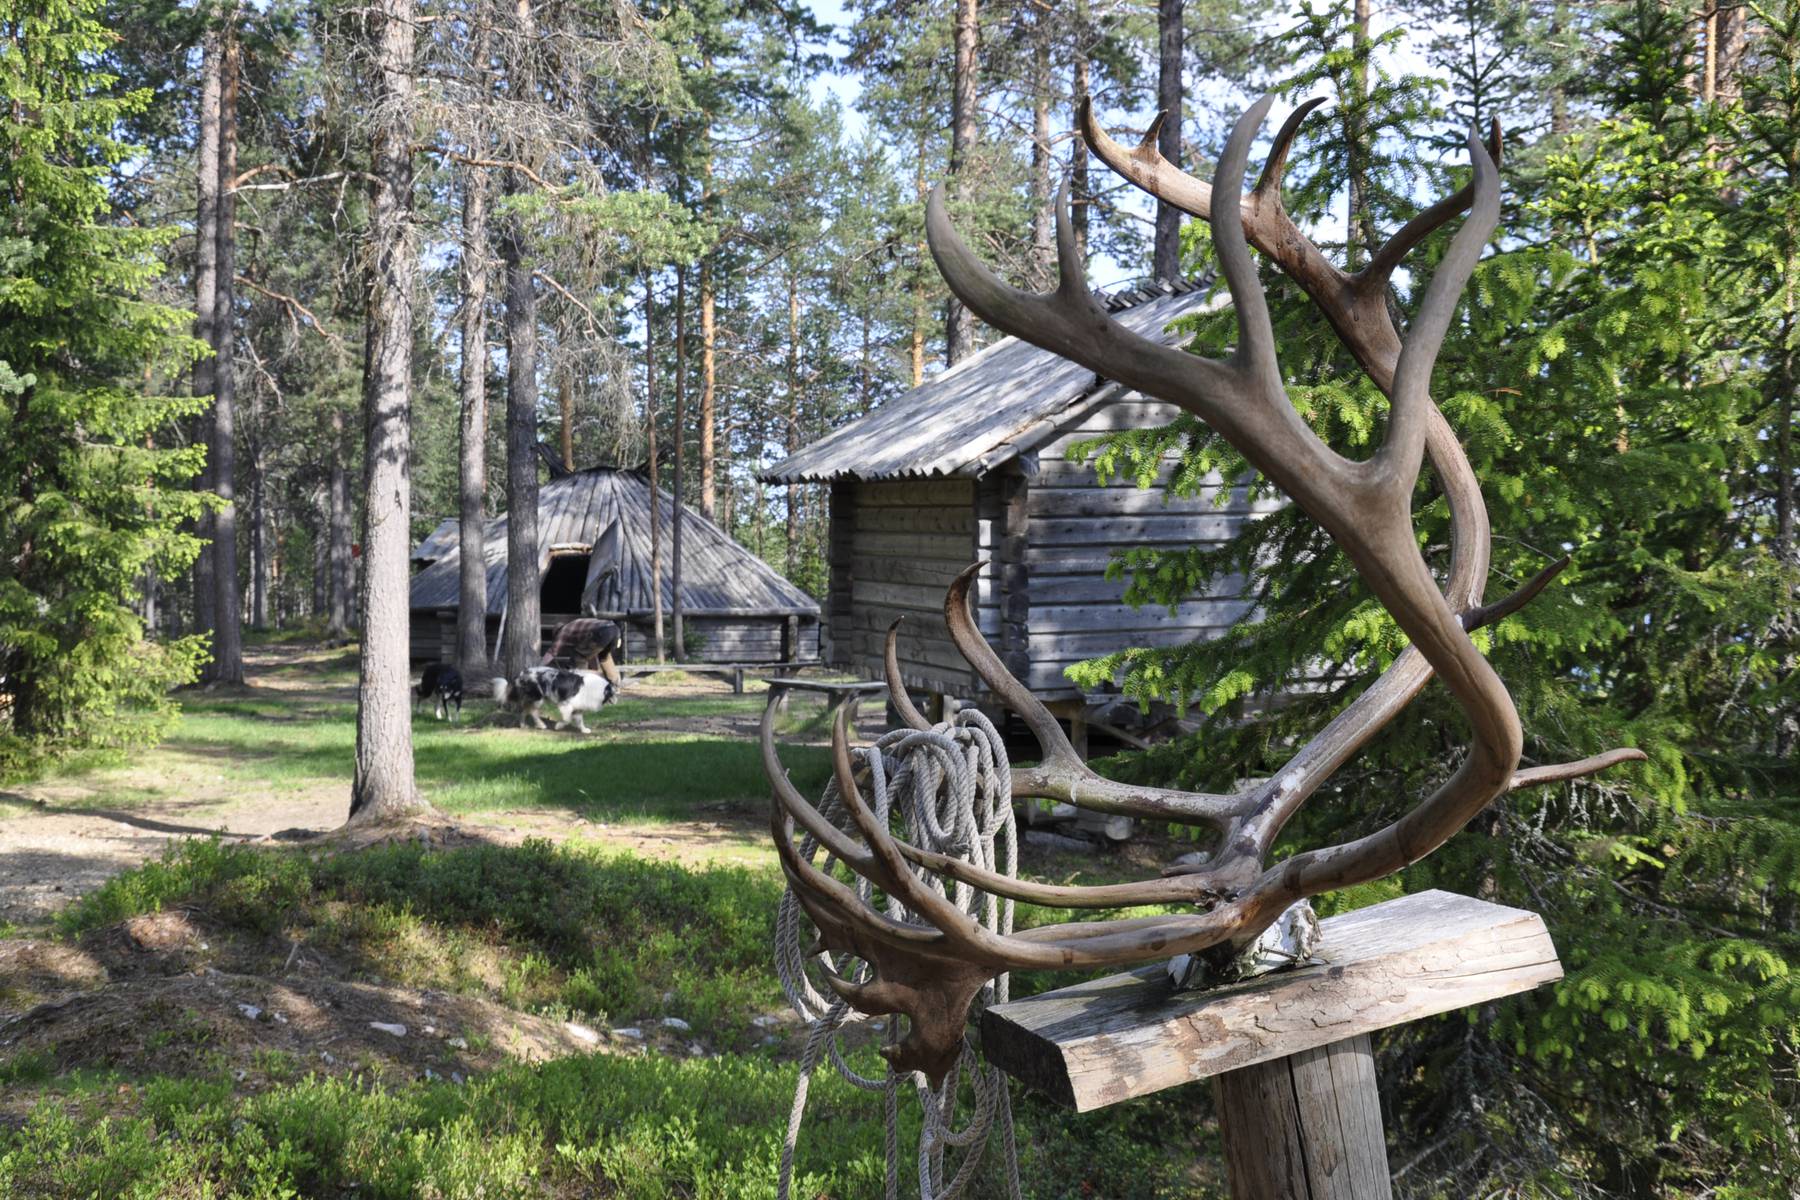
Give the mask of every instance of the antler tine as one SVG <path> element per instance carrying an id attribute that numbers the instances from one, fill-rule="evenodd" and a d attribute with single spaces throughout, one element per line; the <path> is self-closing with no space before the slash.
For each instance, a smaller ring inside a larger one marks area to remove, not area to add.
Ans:
<path id="1" fill-rule="evenodd" d="M 915 731 L 930 731 L 933 725 L 914 704 L 903 680 L 899 664 L 897 641 L 898 632 L 904 616 L 896 618 L 891 624 L 886 636 L 884 658 L 890 701 L 904 723 Z"/>
<path id="2" fill-rule="evenodd" d="M 1384 289 L 1393 271 L 1408 253 L 1436 229 L 1469 206 L 1475 194 L 1475 186 L 1472 182 L 1418 213 L 1393 234 L 1375 253 L 1368 264 L 1353 277 L 1354 285 L 1361 291 Z M 1496 117 L 1491 123 L 1487 147 L 1491 158 L 1496 165 L 1502 160 L 1503 136 L 1499 121 Z"/>
<path id="3" fill-rule="evenodd" d="M 1395 373 L 1388 430 L 1383 444 L 1369 462 L 1375 474 L 1391 473 L 1397 485 L 1410 493 L 1423 450 L 1428 412 L 1434 408 L 1428 392 L 1436 356 L 1476 264 L 1498 222 L 1500 206 L 1498 169 L 1473 128 L 1467 138 L 1473 172 L 1471 210 L 1437 268 L 1405 337 Z"/>
<path id="4" fill-rule="evenodd" d="M 976 562 L 960 572 L 945 591 L 944 613 L 952 641 L 964 658 L 998 699 L 1022 718 L 1035 737 L 1045 759 L 1080 767 L 1081 759 L 1056 718 L 1032 692 L 1007 669 L 981 633 L 971 614 L 968 592 L 986 562 Z"/>
<path id="5" fill-rule="evenodd" d="M 1307 100 L 1293 110 L 1285 120 L 1274 140 L 1262 171 L 1250 194 L 1255 207 L 1271 202 L 1279 204 L 1282 179 L 1295 136 L 1304 120 L 1309 114 L 1325 102 L 1326 97 L 1320 96 Z"/>
<path id="6" fill-rule="evenodd" d="M 866 875 L 877 866 L 871 855 L 823 816 L 793 785 L 780 761 L 773 734 L 774 707 L 766 708 L 761 722 L 760 733 L 764 771 L 771 785 L 775 809 L 798 821 L 815 840 L 831 854 L 860 874 Z"/>
<path id="7" fill-rule="evenodd" d="M 1215 211 L 1210 220 L 1214 244 L 1233 303 L 1239 331 L 1238 343 L 1230 361 L 1245 366 L 1263 387 L 1278 395 L 1283 394 L 1267 303 L 1249 248 L 1240 212 Z M 1218 163 L 1213 186 L 1229 195 L 1240 195 L 1251 143 L 1264 121 L 1275 96 L 1267 94 L 1252 105 L 1236 123 Z"/>
<path id="8" fill-rule="evenodd" d="M 960 573 L 946 591 L 945 617 L 953 643 L 995 696 L 1024 719 L 1039 743 L 1045 760 L 1036 767 L 1011 769 L 1012 790 L 1014 797 L 1064 800 L 1093 810 L 1161 820 L 1209 824 L 1221 829 L 1250 809 L 1250 794 L 1218 795 L 1122 784 L 1102 778 L 1087 767 L 1064 734 L 1056 718 L 1031 691 L 1011 674 L 988 644 L 971 615 L 967 590 L 983 564 L 978 562 Z"/>

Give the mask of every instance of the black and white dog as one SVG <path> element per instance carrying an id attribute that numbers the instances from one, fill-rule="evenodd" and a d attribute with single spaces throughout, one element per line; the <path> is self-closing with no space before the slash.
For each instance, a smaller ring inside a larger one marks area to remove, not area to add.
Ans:
<path id="1" fill-rule="evenodd" d="M 434 716 L 440 719 L 454 720 L 460 717 L 464 693 L 464 682 L 459 670 L 454 666 L 440 662 L 426 664 L 420 682 L 414 690 L 413 710 L 417 711 L 419 702 L 429 697 L 435 697 Z M 454 705 L 455 716 L 450 715 Z"/>
<path id="2" fill-rule="evenodd" d="M 536 728 L 546 728 L 540 712 L 545 704 L 552 706 L 558 714 L 557 729 L 572 727 L 584 735 L 588 731 L 583 718 L 585 713 L 598 712 L 604 705 L 617 700 L 618 688 L 598 672 L 569 670 L 553 667 L 528 667 L 511 681 L 499 678 L 493 679 L 493 692 L 496 700 L 509 705 L 517 705 Z"/>

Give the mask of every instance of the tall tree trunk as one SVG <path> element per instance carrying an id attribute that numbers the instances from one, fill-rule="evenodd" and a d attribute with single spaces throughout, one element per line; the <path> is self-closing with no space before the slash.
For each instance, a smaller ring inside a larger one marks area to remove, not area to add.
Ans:
<path id="1" fill-rule="evenodd" d="M 560 429 L 560 454 L 563 470 L 572 472 L 576 469 L 573 442 L 574 404 L 574 392 L 571 372 L 573 366 L 558 373 L 557 397 Z"/>
<path id="2" fill-rule="evenodd" d="M 685 397 L 687 366 L 686 330 L 686 265 L 678 265 L 676 277 L 675 343 L 676 359 L 673 422 L 674 452 L 672 490 L 671 576 L 673 656 L 677 663 L 685 661 L 683 599 L 682 594 L 683 546 L 683 488 L 685 429 Z"/>
<path id="3" fill-rule="evenodd" d="M 1089 178 L 1089 151 L 1084 141 L 1076 134 L 1070 182 L 1071 223 L 1077 249 L 1082 262 L 1086 263 L 1091 203 L 1091 190 Z M 1077 107 L 1090 93 L 1089 30 L 1087 0 L 1075 0 L 1072 35 L 1074 51 L 1073 84 L 1073 101 Z"/>
<path id="4" fill-rule="evenodd" d="M 255 421 L 258 428 L 250 443 L 251 528 L 249 541 L 252 561 L 251 572 L 251 626 L 258 630 L 268 629 L 270 621 L 270 601 L 272 586 L 272 569 L 268 531 L 269 524 L 266 469 L 261 442 L 261 414 L 258 400 Z"/>
<path id="5" fill-rule="evenodd" d="M 221 33 L 216 28 L 207 30 L 202 43 L 202 76 L 197 143 L 195 286 L 195 337 L 211 349 L 215 343 L 218 273 L 219 151 L 223 56 Z M 193 568 L 195 631 L 216 637 L 216 589 L 214 581 L 214 522 L 208 512 L 195 523 L 202 546 Z M 212 412 L 210 402 L 197 417 L 195 440 L 207 448 L 207 464 L 195 475 L 194 486 L 197 491 L 211 492 L 214 478 Z M 215 359 L 209 356 L 197 360 L 193 369 L 193 391 L 196 396 L 215 396 Z M 202 671 L 203 680 L 215 677 L 211 662 Z"/>
<path id="6" fill-rule="evenodd" d="M 642 275 L 645 294 L 645 333 L 647 472 L 650 496 L 651 569 L 651 597 L 656 661 L 660 664 L 665 661 L 664 628 L 661 508 L 659 493 L 659 468 L 658 464 L 656 363 L 654 337 L 655 310 L 653 276 L 647 268 Z"/>
<path id="7" fill-rule="evenodd" d="M 954 32 L 954 67 L 951 153 L 949 165 L 953 188 L 958 199 L 966 201 L 972 192 L 967 174 L 978 134 L 978 0 L 956 0 Z M 946 363 L 952 366 L 974 352 L 974 316 L 953 294 L 947 305 L 946 336 Z"/>
<path id="8" fill-rule="evenodd" d="M 310 598 L 310 616 L 316 621 L 324 621 L 328 612 L 330 589 L 329 585 L 330 565 L 329 551 L 330 509 L 330 490 L 328 486 L 319 491 L 315 498 L 318 522 L 313 540 L 313 567 Z"/>
<path id="9" fill-rule="evenodd" d="M 787 407 L 784 434 L 784 451 L 790 458 L 798 449 L 800 394 L 799 367 L 799 327 L 800 307 L 797 266 L 790 261 L 787 282 L 788 308 L 788 343 L 785 374 Z M 784 527 L 786 573 L 790 579 L 797 573 L 799 558 L 799 487 L 791 486 L 785 489 L 785 522 Z"/>
<path id="10" fill-rule="evenodd" d="M 508 355 L 507 446 L 508 472 L 508 582 L 504 642 L 500 652 L 503 672 L 508 679 L 540 660 L 541 642 L 540 546 L 538 526 L 537 429 L 537 318 L 531 254 L 523 219 L 516 214 L 507 220 L 501 243 L 505 266 L 505 325 Z M 514 11 L 525 47 L 510 84 L 513 99 L 522 103 L 534 101 L 535 84 L 530 66 L 536 27 L 530 0 L 517 0 Z M 506 191 L 516 196 L 527 190 L 528 181 L 521 171 L 507 171 Z M 511 153 L 521 159 L 527 150 L 515 140 Z"/>
<path id="11" fill-rule="evenodd" d="M 1343 111 L 1348 189 L 1346 235 L 1346 261 L 1351 272 L 1360 266 L 1366 249 L 1374 245 L 1369 195 L 1369 147 L 1367 143 L 1368 57 L 1370 50 L 1370 0 L 1354 0 L 1352 50 L 1354 56 L 1350 74 L 1351 96 Z"/>
<path id="12" fill-rule="evenodd" d="M 1181 161 L 1183 117 L 1183 0 L 1158 0 L 1159 48 L 1158 105 L 1162 115 L 1158 136 L 1158 149 L 1164 158 L 1179 166 Z M 1180 278 L 1180 210 L 1160 200 L 1156 207 L 1153 267 L 1155 278 L 1165 284 L 1174 284 Z M 1367 0 L 1358 0 L 1359 4 L 1366 5 Z"/>
<path id="13" fill-rule="evenodd" d="M 1031 179 L 1032 227 L 1031 273 L 1033 287 L 1047 289 L 1056 278 L 1052 176 L 1054 159 L 1051 141 L 1050 112 L 1053 87 L 1050 56 L 1052 10 L 1045 6 L 1036 10 L 1032 26 L 1031 80 L 1033 129 Z"/>
<path id="14" fill-rule="evenodd" d="M 333 637 L 348 636 L 354 622 L 353 603 L 353 573 L 351 528 L 353 512 L 350 484 L 351 447 L 342 408 L 333 404 L 330 421 L 333 448 L 329 470 L 329 543 L 330 577 L 327 633 Z"/>
<path id="15" fill-rule="evenodd" d="M 716 403 L 716 359 L 715 294 L 710 261 L 703 259 L 699 269 L 701 344 L 701 390 L 699 420 L 700 492 L 699 500 L 701 516 L 710 521 L 715 520 L 717 509 L 715 494 L 715 428 L 717 420 Z"/>
<path id="16" fill-rule="evenodd" d="M 463 303 L 459 373 L 459 601 L 457 625 L 457 665 L 467 681 L 491 673 L 487 637 L 486 493 L 487 489 L 487 294 L 488 286 L 487 177 L 481 168 L 467 167 L 463 179 L 462 243 L 460 268 Z"/>
<path id="17" fill-rule="evenodd" d="M 505 633 L 500 653 L 503 674 L 509 679 L 539 661 L 541 650 L 540 542 L 538 526 L 537 403 L 537 333 L 536 298 L 521 219 L 515 216 L 508 219 L 501 239 L 505 268 L 505 328 L 508 358 L 507 437 L 508 564 Z M 523 188 L 523 180 L 509 173 L 507 190 L 515 195 Z"/>
<path id="18" fill-rule="evenodd" d="M 214 576 L 216 633 L 213 645 L 213 680 L 240 686 L 244 680 L 242 653 L 242 592 L 239 578 L 235 492 L 236 445 L 235 398 L 235 190 L 237 151 L 237 103 L 240 68 L 240 47 L 233 13 L 224 32 L 221 50 L 221 85 L 218 165 L 217 278 L 213 335 L 216 353 L 214 369 L 215 399 L 212 438 L 213 486 L 222 503 L 214 516 Z"/>
<path id="19" fill-rule="evenodd" d="M 408 568 L 410 545 L 410 396 L 417 255 L 410 228 L 414 185 L 412 152 L 415 21 L 414 0 L 379 0 L 374 26 L 376 69 L 371 106 L 376 124 L 371 132 L 370 269 L 364 380 L 365 442 L 365 505 L 362 584 L 363 634 L 359 681 L 355 771 L 350 811 L 351 821 L 379 821 L 424 808 L 414 778 L 409 679 Z"/>
<path id="20" fill-rule="evenodd" d="M 915 388 L 921 385 L 924 377 L 927 319 L 927 289 L 931 260 L 928 243 L 922 237 L 916 247 L 918 263 L 913 280 L 913 307 L 910 337 L 910 372 L 911 386 Z M 926 161 L 927 139 L 922 130 L 918 135 L 914 185 L 919 211 L 923 211 L 928 195 Z"/>

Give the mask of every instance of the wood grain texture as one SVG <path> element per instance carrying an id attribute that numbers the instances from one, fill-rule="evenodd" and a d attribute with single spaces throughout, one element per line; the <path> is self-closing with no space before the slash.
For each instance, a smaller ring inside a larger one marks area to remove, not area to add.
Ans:
<path id="1" fill-rule="evenodd" d="M 1204 992 L 1171 993 L 1160 964 L 990 1008 L 982 1015 L 982 1044 L 988 1060 L 1066 1106 L 1087 1111 L 1418 1019 L 1503 997 L 1561 978 L 1561 966 L 1542 920 L 1536 914 L 1438 891 L 1428 890 L 1324 921 L 1321 963 Z"/>
<path id="2" fill-rule="evenodd" d="M 1373 1052 L 1367 1034 L 1217 1076 L 1215 1094 L 1233 1200 L 1390 1200 L 1392 1193 L 1385 1149 Z"/>

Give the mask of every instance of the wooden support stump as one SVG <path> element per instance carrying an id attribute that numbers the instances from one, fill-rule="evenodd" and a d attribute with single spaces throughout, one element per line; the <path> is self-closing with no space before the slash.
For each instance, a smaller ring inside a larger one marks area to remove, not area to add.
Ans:
<path id="1" fill-rule="evenodd" d="M 1428 890 L 1323 921 L 1320 962 L 1204 991 L 1174 992 L 1160 964 L 986 1009 L 981 1018 L 981 1044 L 988 1061 L 1075 1111 L 1088 1111 L 1189 1082 L 1212 1077 L 1234 1200 L 1386 1200 L 1391 1194 L 1370 1035 L 1382 1029 L 1519 993 L 1562 977 L 1561 965 L 1541 918 L 1532 913 L 1439 891 Z"/>

